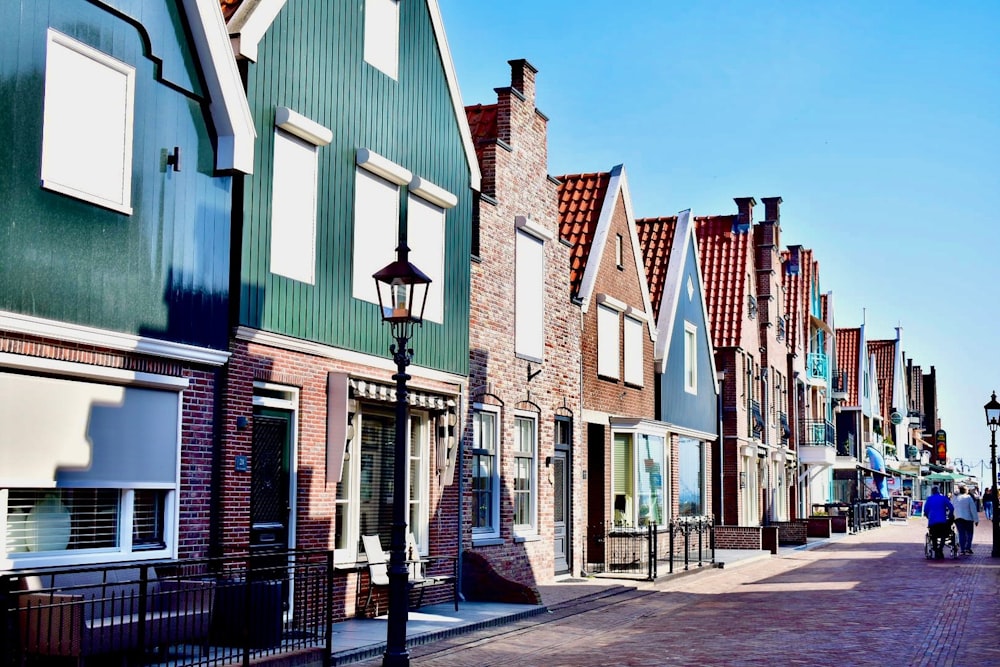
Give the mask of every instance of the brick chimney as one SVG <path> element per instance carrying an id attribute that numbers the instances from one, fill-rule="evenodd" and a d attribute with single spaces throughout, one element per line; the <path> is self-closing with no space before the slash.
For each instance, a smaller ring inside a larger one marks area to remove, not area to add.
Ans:
<path id="1" fill-rule="evenodd" d="M 780 206 L 783 200 L 779 195 L 774 197 L 766 197 L 761 200 L 765 207 L 765 213 L 764 220 L 770 222 L 780 224 Z"/>
<path id="2" fill-rule="evenodd" d="M 753 197 L 739 197 L 734 199 L 738 209 L 738 213 L 736 223 L 740 231 L 748 231 L 753 222 L 753 208 L 757 202 Z"/>
<path id="3" fill-rule="evenodd" d="M 535 105 L 535 76 L 538 70 L 525 59 L 517 59 L 508 61 L 511 67 L 511 87 L 522 94 L 532 109 Z"/>

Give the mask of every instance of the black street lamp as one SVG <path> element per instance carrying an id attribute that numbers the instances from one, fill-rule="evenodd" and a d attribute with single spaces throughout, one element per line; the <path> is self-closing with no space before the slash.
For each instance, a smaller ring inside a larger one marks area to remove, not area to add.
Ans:
<path id="1" fill-rule="evenodd" d="M 997 485 L 997 469 L 996 432 L 1000 424 L 1000 404 L 997 400 L 996 392 L 994 391 L 990 400 L 984 407 L 986 413 L 987 425 L 991 432 L 991 472 L 992 476 L 990 485 L 994 490 L 994 497 L 996 497 Z M 1000 557 L 1000 512 L 994 510 L 992 532 L 992 557 Z M 994 509 L 998 502 L 994 501 Z"/>
<path id="2" fill-rule="evenodd" d="M 388 570 L 389 586 L 388 617 L 386 650 L 383 657 L 383 667 L 404 667 L 411 664 L 406 646 L 406 626 L 408 618 L 408 581 L 409 573 L 406 561 L 407 482 L 408 466 L 406 447 L 406 431 L 409 420 L 406 382 L 411 378 L 406 372 L 414 351 L 408 347 L 414 325 L 421 325 L 429 286 L 431 279 L 408 261 L 409 247 L 402 242 L 396 249 L 397 259 L 374 274 L 383 321 L 390 323 L 394 344 L 389 347 L 398 370 L 393 378 L 396 382 L 396 422 L 395 426 L 392 522 Z"/>

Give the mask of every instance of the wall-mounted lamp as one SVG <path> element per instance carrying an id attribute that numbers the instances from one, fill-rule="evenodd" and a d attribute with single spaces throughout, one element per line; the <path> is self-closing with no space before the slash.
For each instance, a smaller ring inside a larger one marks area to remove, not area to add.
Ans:
<path id="1" fill-rule="evenodd" d="M 739 488 L 742 489 L 746 488 L 747 482 L 747 475 L 745 471 L 739 473 Z"/>
<path id="2" fill-rule="evenodd" d="M 172 167 L 174 172 L 180 172 L 180 164 L 181 152 L 179 146 L 175 146 L 172 153 L 168 153 L 166 157 L 166 165 Z"/>
<path id="3" fill-rule="evenodd" d="M 249 419 L 245 416 L 238 416 L 236 420 L 236 424 L 237 428 L 241 430 L 246 428 L 249 424 Z"/>
<path id="4" fill-rule="evenodd" d="M 545 466 L 549 468 L 552 464 L 553 457 L 551 455 L 545 457 Z"/>

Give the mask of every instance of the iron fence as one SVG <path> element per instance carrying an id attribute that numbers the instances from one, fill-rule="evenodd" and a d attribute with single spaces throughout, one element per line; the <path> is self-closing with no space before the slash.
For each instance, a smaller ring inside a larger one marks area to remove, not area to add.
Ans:
<path id="1" fill-rule="evenodd" d="M 587 557 L 589 571 L 596 574 L 617 574 L 654 580 L 661 576 L 715 563 L 715 543 L 714 522 L 711 516 L 677 517 L 666 525 L 649 525 L 642 527 L 623 525 L 600 526 L 592 527 L 588 543 L 592 545 Z"/>
<path id="2" fill-rule="evenodd" d="M 314 649 L 322 654 L 323 664 L 329 664 L 332 647 L 332 619 L 331 615 L 333 552 L 296 550 L 206 559 L 162 561 L 69 568 L 46 568 L 0 574 L 0 646 L 5 647 L 0 665 L 40 665 L 68 659 L 93 664 L 197 666 L 248 665 L 259 658 Z"/>

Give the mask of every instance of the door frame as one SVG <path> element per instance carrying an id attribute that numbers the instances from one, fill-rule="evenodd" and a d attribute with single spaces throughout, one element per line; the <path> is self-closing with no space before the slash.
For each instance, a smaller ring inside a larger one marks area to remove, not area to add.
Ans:
<path id="1" fill-rule="evenodd" d="M 298 438 L 299 428 L 299 388 L 265 382 L 254 382 L 253 408 L 258 407 L 290 412 L 289 473 L 288 487 L 289 501 L 288 538 L 288 550 L 294 549 L 296 545 L 297 501 Z M 271 395 L 259 395 L 258 390 L 266 391 Z"/>

